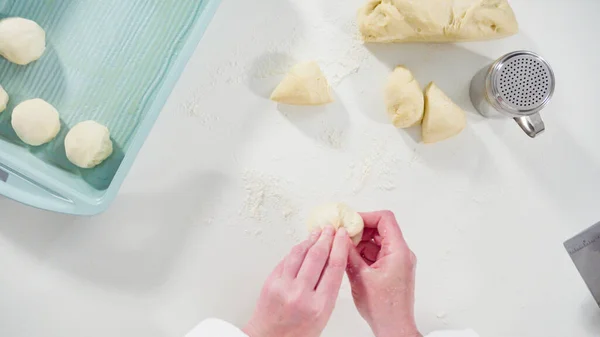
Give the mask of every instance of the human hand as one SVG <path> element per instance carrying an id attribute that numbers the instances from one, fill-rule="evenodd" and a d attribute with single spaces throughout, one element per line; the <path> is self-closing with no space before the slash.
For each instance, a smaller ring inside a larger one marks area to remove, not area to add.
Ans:
<path id="1" fill-rule="evenodd" d="M 354 301 L 360 314 L 369 324 L 377 337 L 414 337 L 421 336 L 417 329 L 414 316 L 414 297 L 416 256 L 409 248 L 396 221 L 394 214 L 389 210 L 369 213 L 361 213 L 365 224 L 365 231 L 361 241 L 356 248 L 350 250 L 347 270 L 352 289 Z"/>
<path id="2" fill-rule="evenodd" d="M 309 239 L 294 247 L 288 256 L 282 261 L 278 265 L 268 278 L 263 288 L 255 311 L 250 321 L 243 330 L 250 337 L 318 337 L 326 325 L 334 308 L 348 260 L 348 256 L 352 243 L 345 229 L 341 228 L 337 232 L 330 226 L 321 231 L 313 232 Z"/>

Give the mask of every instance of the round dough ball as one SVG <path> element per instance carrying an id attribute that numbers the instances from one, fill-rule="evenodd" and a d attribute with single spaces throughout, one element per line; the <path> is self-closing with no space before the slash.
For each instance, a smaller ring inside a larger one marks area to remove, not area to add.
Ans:
<path id="1" fill-rule="evenodd" d="M 46 35 L 44 30 L 35 22 L 27 19 L 17 17 L 13 17 L 0 20 L 0 54 L 11 62 L 21 65 L 26 65 L 39 59 L 43 54 L 46 48 Z"/>
<path id="2" fill-rule="evenodd" d="M 43 100 L 38 98 L 25 101 L 16 106 L 12 112 L 11 123 L 13 128 L 17 135 L 23 142 L 32 146 L 38 146 L 49 142 L 56 137 L 61 127 L 58 111 L 51 105 Z"/>
<path id="3" fill-rule="evenodd" d="M 364 222 L 361 216 L 346 205 L 342 203 L 331 203 L 320 206 L 314 209 L 309 217 L 308 223 L 308 230 L 311 232 L 316 229 L 320 228 L 324 228 L 329 225 L 333 226 L 336 229 L 343 227 L 346 229 L 354 244 L 357 245 L 361 241 L 364 228 Z"/>
<path id="4" fill-rule="evenodd" d="M 4 111 L 6 109 L 9 99 L 9 97 L 7 93 L 3 88 L 4 87 L 0 86 L 0 113 Z"/>
<path id="5" fill-rule="evenodd" d="M 398 128 L 407 128 L 420 123 L 422 120 L 424 112 L 424 96 L 419 84 L 409 70 L 401 66 L 397 66 L 389 78 L 385 91 L 385 98 L 387 110 L 394 126 Z"/>
<path id="6" fill-rule="evenodd" d="M 101 163 L 113 153 L 113 146 L 108 128 L 94 121 L 89 120 L 77 124 L 69 131 L 65 139 L 65 147 L 67 158 L 75 165 L 81 168 L 93 168 Z"/>

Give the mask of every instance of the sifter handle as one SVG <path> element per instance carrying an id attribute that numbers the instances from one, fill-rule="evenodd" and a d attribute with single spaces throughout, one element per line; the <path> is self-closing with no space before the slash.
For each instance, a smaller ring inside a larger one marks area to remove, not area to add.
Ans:
<path id="1" fill-rule="evenodd" d="M 529 137 L 534 138 L 538 135 L 545 131 L 545 125 L 539 113 L 534 114 L 529 116 L 519 117 L 513 118 L 522 129 Z"/>

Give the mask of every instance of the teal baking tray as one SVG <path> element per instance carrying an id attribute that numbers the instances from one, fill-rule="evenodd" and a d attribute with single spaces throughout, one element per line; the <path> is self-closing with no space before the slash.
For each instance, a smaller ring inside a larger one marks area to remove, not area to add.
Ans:
<path id="1" fill-rule="evenodd" d="M 61 213 L 81 215 L 94 215 L 106 210 L 117 194 L 122 183 L 169 95 L 200 40 L 216 10 L 220 0 L 0 0 L 0 18 L 16 16 L 34 20 L 44 28 L 47 34 L 47 50 L 41 59 L 27 66 L 14 65 L 0 57 L 0 83 L 11 96 L 7 110 L 0 114 L 0 194 L 30 206 Z M 64 149 L 64 138 L 70 127 L 81 121 L 94 119 L 110 128 L 115 153 L 106 161 L 95 169 L 78 169 L 67 160 Z M 42 98 L 57 108 L 60 113 L 62 130 L 56 139 L 43 146 L 29 147 L 19 140 L 10 124 L 12 110 L 19 103 L 30 98 Z"/>

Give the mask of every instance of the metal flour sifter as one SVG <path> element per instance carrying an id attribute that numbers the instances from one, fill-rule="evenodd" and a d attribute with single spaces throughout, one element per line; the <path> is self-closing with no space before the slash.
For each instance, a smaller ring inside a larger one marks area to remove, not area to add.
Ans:
<path id="1" fill-rule="evenodd" d="M 526 134 L 533 138 L 545 130 L 545 126 L 539 112 L 550 102 L 555 90 L 555 78 L 553 70 L 546 60 L 535 53 L 528 51 L 516 51 L 503 56 L 491 65 L 487 66 L 476 74 L 471 83 L 470 94 L 473 105 L 484 116 L 490 118 L 513 118 Z"/>

